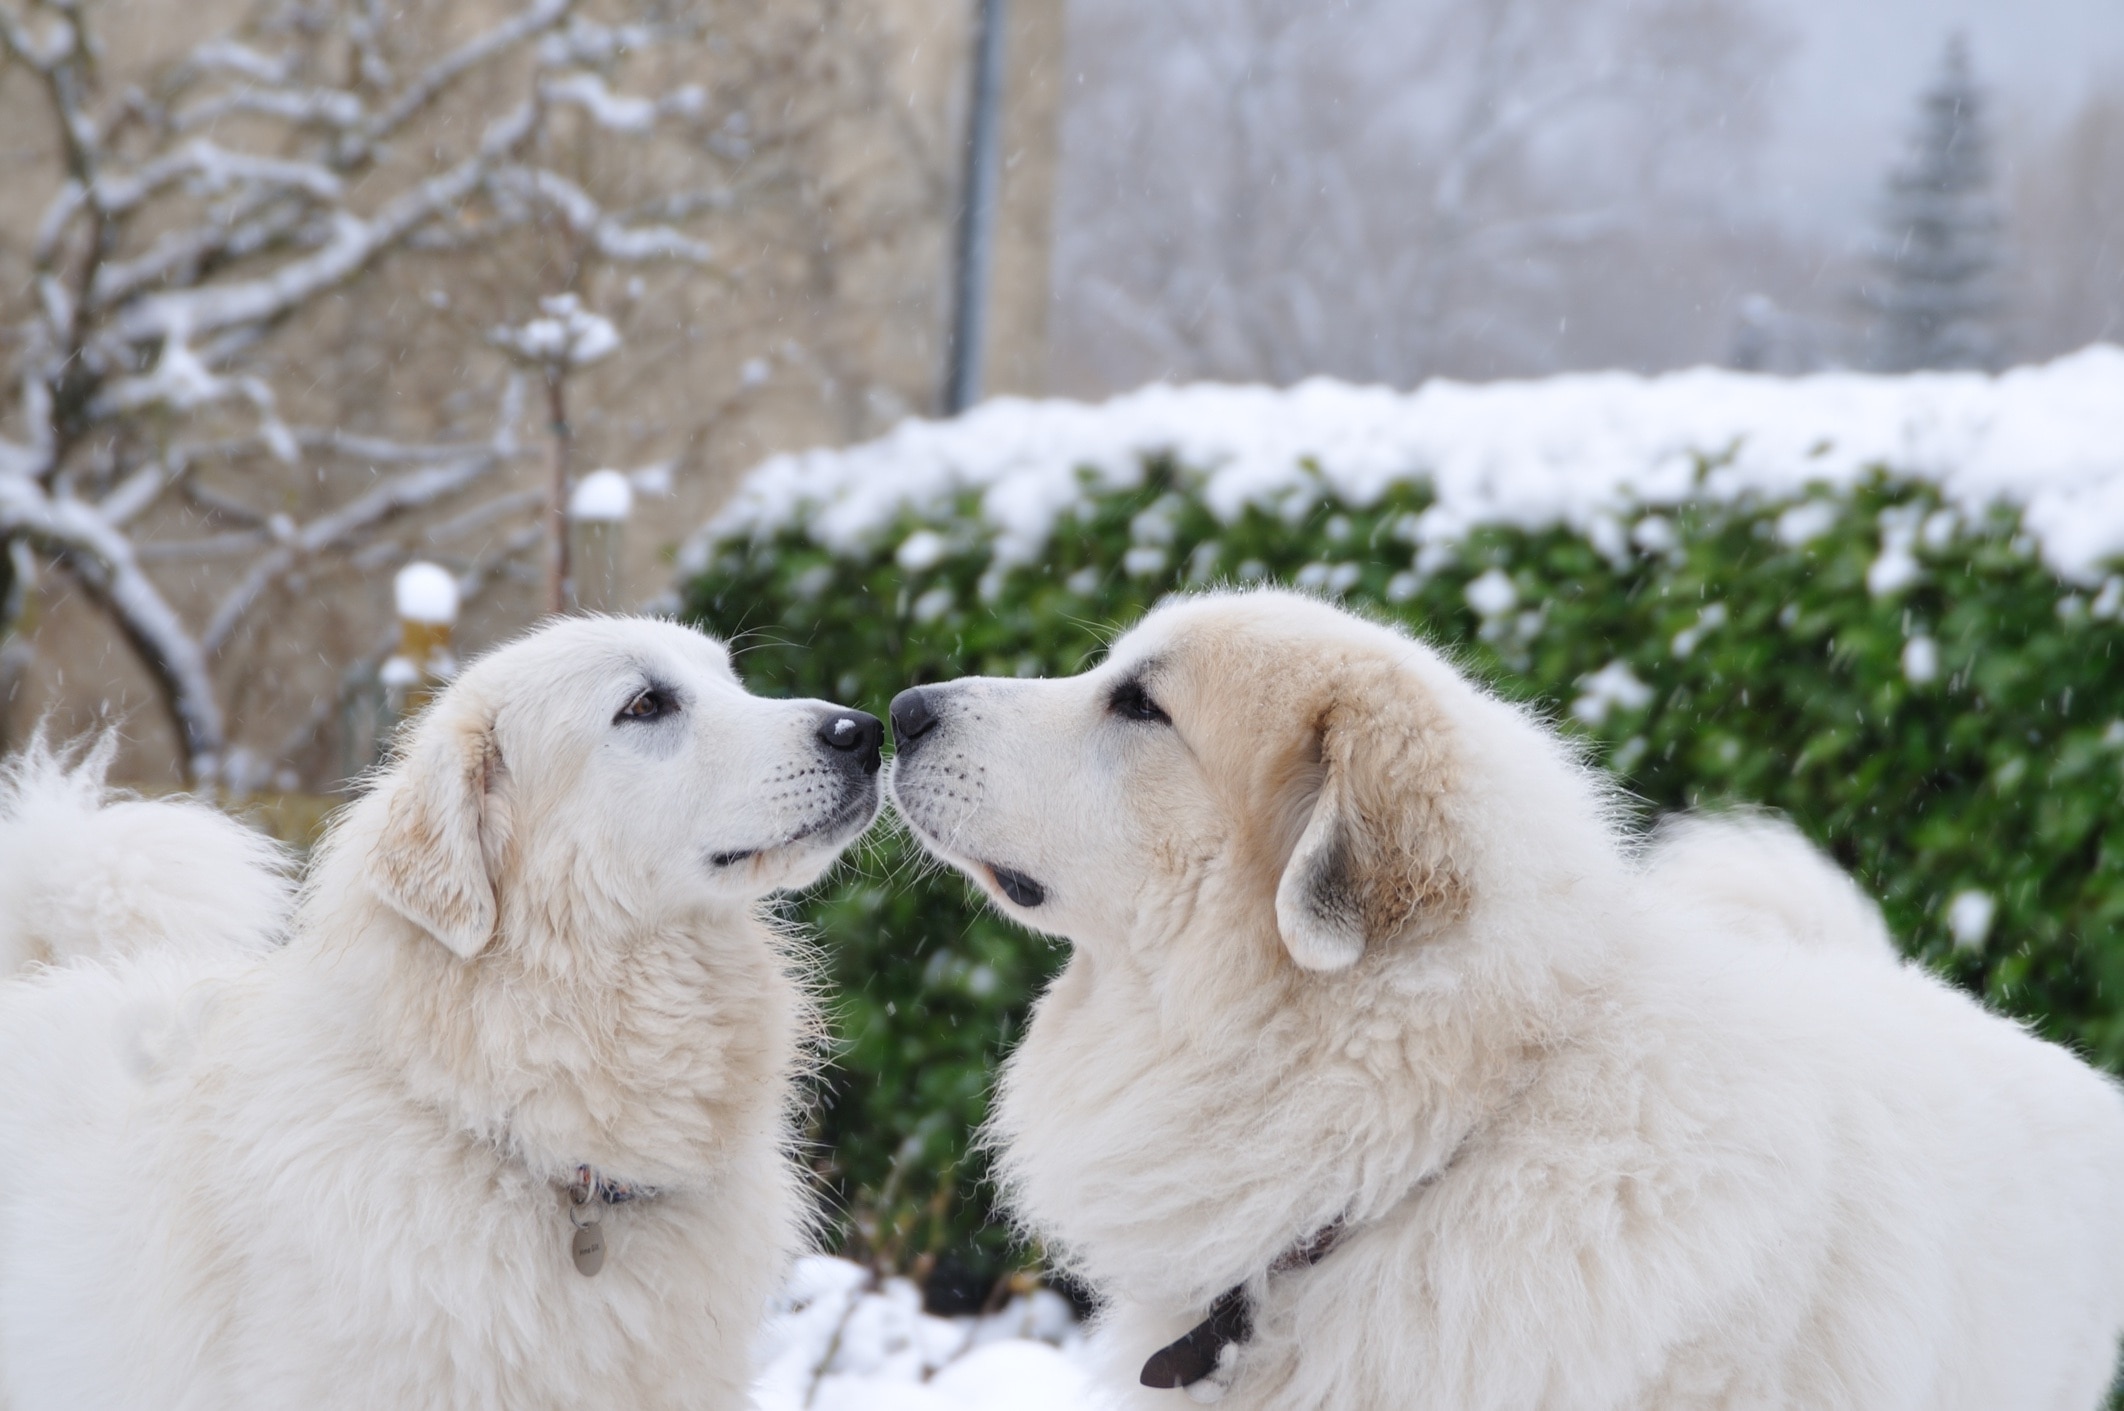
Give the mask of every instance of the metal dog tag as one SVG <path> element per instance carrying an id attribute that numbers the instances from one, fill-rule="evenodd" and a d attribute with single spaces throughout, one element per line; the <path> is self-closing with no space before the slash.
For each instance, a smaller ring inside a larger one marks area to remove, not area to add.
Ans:
<path id="1" fill-rule="evenodd" d="M 600 1224 L 592 1223 L 577 1228 L 574 1232 L 572 1243 L 572 1254 L 575 1266 L 581 1275 L 587 1277 L 596 1275 L 602 1267 L 605 1256 L 605 1240 Z"/>

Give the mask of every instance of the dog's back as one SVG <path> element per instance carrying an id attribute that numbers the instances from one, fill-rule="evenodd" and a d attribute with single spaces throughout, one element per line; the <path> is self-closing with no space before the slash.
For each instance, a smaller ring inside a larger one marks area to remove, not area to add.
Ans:
<path id="1" fill-rule="evenodd" d="M 205 804 L 188 800 L 144 800 L 115 795 L 104 783 L 110 752 L 107 744 L 74 758 L 38 742 L 8 763 L 0 777 L 0 977 L 34 964 L 58 964 L 79 958 L 117 958 L 169 946 L 200 956 L 267 949 L 281 936 L 291 903 L 286 860 L 273 842 Z"/>
<path id="2" fill-rule="evenodd" d="M 1822 1329 L 1793 1344 L 1845 1395 L 1874 1377 L 1871 1404 L 2091 1406 L 2099 1399 L 2097 1364 L 2124 1325 L 2124 1220 L 2113 1197 L 2114 1173 L 2124 1162 L 2124 1098 L 2115 1083 L 1917 967 L 1902 967 L 1877 904 L 1791 824 L 1766 814 L 1743 813 L 1670 819 L 1642 860 L 1655 905 L 1679 908 L 1679 933 L 1709 941 L 1696 955 L 1716 976 L 1687 1007 L 1706 1007 L 1703 1054 L 1729 1051 L 1782 1026 L 1796 1026 L 1755 1054 L 1737 1112 L 1822 1106 L 1820 1208 L 1799 1225 L 1832 1233 L 1811 1297 Z M 1710 958 L 1734 939 L 1792 948 L 1786 961 L 1758 950 L 1759 965 Z M 1848 1331 L 1869 1317 L 1906 1335 L 1853 1338 Z M 1729 1012 L 1707 997 L 1722 991 L 1733 1001 Z M 1679 1012 L 1668 1023 L 1678 1033 L 1692 1026 Z"/>
<path id="3" fill-rule="evenodd" d="M 1716 815 L 1687 815 L 1664 822 L 1644 857 L 1645 878 L 1673 904 L 1696 908 L 1730 933 L 1896 959 L 1897 953 L 1876 903 L 1790 823 L 1771 815 L 1742 812 Z"/>

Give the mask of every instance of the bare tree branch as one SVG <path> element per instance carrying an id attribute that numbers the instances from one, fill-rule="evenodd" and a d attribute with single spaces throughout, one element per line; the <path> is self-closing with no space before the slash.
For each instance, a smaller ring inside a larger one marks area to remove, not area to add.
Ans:
<path id="1" fill-rule="evenodd" d="M 414 79 L 364 134 L 370 143 L 385 140 L 431 104 L 445 90 L 470 71 L 514 47 L 555 28 L 572 13 L 577 0 L 536 0 L 523 12 L 453 51 Z"/>
<path id="2" fill-rule="evenodd" d="M 150 342 L 173 336 L 188 337 L 241 324 L 271 320 L 353 278 L 429 220 L 447 212 L 476 190 L 495 163 L 531 134 L 539 110 L 529 102 L 488 127 L 476 155 L 389 201 L 367 221 L 342 210 L 330 219 L 331 237 L 324 249 L 257 279 L 151 296 L 128 307 L 116 320 L 115 335 L 130 342 Z"/>
<path id="3" fill-rule="evenodd" d="M 1384 0 L 1323 7 L 1303 0 L 1177 0 L 1149 9 L 1119 0 L 1077 0 L 1072 16 L 1074 91 L 1056 224 L 1057 283 L 1100 293 L 1059 308 L 1058 352 L 1096 386 L 1151 376 L 1287 380 L 1316 373 L 1410 385 L 1436 373 L 1536 372 L 1555 351 L 1561 301 L 1575 297 L 1556 277 L 1610 249 L 1646 248 L 1669 233 L 1671 208 L 1656 212 L 1646 188 L 1667 154 L 1718 130 L 1726 172 L 1746 144 L 1755 77 L 1780 54 L 1751 0 L 1688 0 L 1687 8 L 1627 0 Z M 1697 173 L 1707 209 L 1721 177 L 1708 166 Z M 1183 169 L 1188 182 L 1145 181 L 1145 173 Z"/>
<path id="4" fill-rule="evenodd" d="M 89 505 L 69 497 L 49 497 L 25 477 L 0 477 L 0 535 L 23 538 L 67 564 L 95 597 L 105 602 L 160 684 L 183 737 L 191 775 L 210 779 L 226 745 L 223 717 L 204 652 L 157 587 L 140 566 L 131 542 Z"/>

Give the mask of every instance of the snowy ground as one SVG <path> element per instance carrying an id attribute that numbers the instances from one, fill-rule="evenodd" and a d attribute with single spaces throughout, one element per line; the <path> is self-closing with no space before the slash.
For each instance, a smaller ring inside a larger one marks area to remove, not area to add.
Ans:
<path id="1" fill-rule="evenodd" d="M 1718 461 L 1703 493 L 1789 495 L 1812 481 L 1844 484 L 1874 465 L 1936 481 L 1949 501 L 1973 508 L 2002 499 L 2018 505 L 2054 567 L 2079 578 L 2124 548 L 2124 349 L 2098 345 L 2064 359 L 2001 373 L 1825 374 L 1790 379 L 1706 368 L 1651 377 L 1606 372 L 1481 385 L 1434 380 L 1409 393 L 1315 379 L 1287 389 L 1222 385 L 1152 386 L 1102 404 L 997 398 L 952 421 L 909 421 L 863 446 L 776 457 L 760 465 L 689 550 L 696 567 L 713 541 L 804 523 L 816 541 L 842 551 L 868 545 L 905 510 L 933 518 L 958 495 L 974 493 L 1001 561 L 1030 562 L 1085 493 L 1081 472 L 1097 487 L 1137 483 L 1145 453 L 1170 450 L 1184 464 L 1209 471 L 1208 504 L 1226 517 L 1301 489 L 1309 464 L 1343 497 L 1365 504 L 1395 482 L 1428 477 L 1438 497 L 1416 532 L 1420 543 L 1451 540 L 1477 523 L 1569 523 L 1587 530 L 1634 504 L 1667 504 L 1693 495 L 1699 456 Z"/>
<path id="2" fill-rule="evenodd" d="M 879 1282 L 858 1265 L 823 1256 L 802 1260 L 762 1333 L 760 1360 L 764 1370 L 754 1394 L 756 1411 L 1093 1411 L 1100 1403 L 1091 1392 L 1083 1335 L 1066 1300 L 1046 1289 L 1018 1297 L 992 1316 L 945 1319 L 925 1314 L 916 1286 L 905 1278 Z"/>

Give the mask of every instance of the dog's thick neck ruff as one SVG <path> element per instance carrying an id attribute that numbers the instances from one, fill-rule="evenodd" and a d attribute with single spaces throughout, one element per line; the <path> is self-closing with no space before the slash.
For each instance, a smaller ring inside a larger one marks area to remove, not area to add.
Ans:
<path id="1" fill-rule="evenodd" d="M 1139 1379 L 1144 1386 L 1156 1389 L 1185 1389 L 1203 1382 L 1236 1358 L 1236 1349 L 1250 1340 L 1253 1332 L 1252 1298 L 1243 1282 L 1230 1287 L 1213 1302 L 1209 1315 L 1183 1336 L 1154 1353 L 1143 1366 Z M 1340 1217 L 1280 1253 L 1267 1269 L 1270 1276 L 1312 1267 L 1328 1257 L 1341 1241 L 1347 1227 Z"/>
<path id="2" fill-rule="evenodd" d="M 1158 1350 L 1144 1364 L 1139 1379 L 1144 1386 L 1156 1389 L 1187 1389 L 1196 1401 L 1220 1400 L 1234 1371 L 1239 1349 L 1252 1339 L 1254 1308 L 1245 1280 L 1227 1289 L 1213 1303 L 1208 1316 L 1180 1338 Z M 1283 1250 L 1270 1263 L 1265 1273 L 1270 1277 L 1311 1268 L 1329 1257 L 1344 1241 L 1351 1229 L 1347 1216 L 1340 1216 Z M 1405 1198 L 1412 1198 L 1432 1186 L 1451 1169 L 1472 1138 L 1472 1133 L 1463 1137 L 1441 1165 L 1418 1180 Z M 1218 1381 L 1210 1380 L 1220 1372 L 1226 1375 Z"/>

